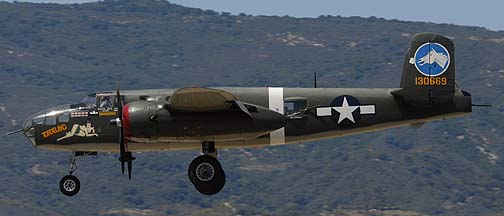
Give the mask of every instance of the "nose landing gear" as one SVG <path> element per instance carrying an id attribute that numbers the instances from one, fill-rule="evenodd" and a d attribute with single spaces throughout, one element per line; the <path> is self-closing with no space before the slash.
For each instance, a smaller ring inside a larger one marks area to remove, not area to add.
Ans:
<path id="1" fill-rule="evenodd" d="M 89 155 L 96 155 L 96 152 L 73 152 L 70 158 L 70 162 L 69 175 L 64 176 L 59 182 L 59 188 L 62 193 L 67 196 L 73 196 L 77 194 L 80 190 L 80 183 L 79 179 L 75 176 L 73 174 L 77 169 L 76 161 L 82 157 Z"/>
<path id="2" fill-rule="evenodd" d="M 217 152 L 215 148 L 215 142 L 202 142 L 203 151 L 204 155 L 199 156 L 194 159 L 190 164 L 188 171 L 188 175 L 190 180 L 196 189 L 201 193 L 207 195 L 212 195 L 217 193 L 222 190 L 225 184 L 225 174 L 220 163 L 216 158 L 217 156 Z"/>
<path id="3" fill-rule="evenodd" d="M 80 182 L 77 177 L 74 176 L 70 174 L 65 176 L 60 180 L 59 185 L 60 190 L 64 195 L 68 196 L 72 196 L 78 193 L 80 189 Z"/>

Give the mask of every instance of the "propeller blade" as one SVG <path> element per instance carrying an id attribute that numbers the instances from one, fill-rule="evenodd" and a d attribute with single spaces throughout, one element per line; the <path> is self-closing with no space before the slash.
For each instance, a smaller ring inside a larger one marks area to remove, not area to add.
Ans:
<path id="1" fill-rule="evenodd" d="M 121 169 L 123 176 L 124 174 L 125 168 L 124 170 L 125 166 L 125 162 L 121 161 Z"/>
<path id="2" fill-rule="evenodd" d="M 119 135 L 120 155 L 119 160 L 121 163 L 121 169 L 123 176 L 124 174 L 125 162 L 127 162 L 126 154 L 126 150 L 124 137 L 123 132 L 123 128 L 121 124 L 118 125 L 120 126 Z M 116 98 L 118 109 L 118 118 L 122 123 L 122 101 L 120 100 L 120 96 L 119 85 L 117 82 L 116 94 Z"/>
<path id="3" fill-rule="evenodd" d="M 124 174 L 124 167 L 125 163 L 127 163 L 128 173 L 128 177 L 131 181 L 132 171 L 132 167 L 133 167 L 132 163 L 136 158 L 132 156 L 132 153 L 130 152 L 125 152 L 123 157 L 120 157 L 119 159 L 121 162 L 121 166 L 123 174 Z"/>
<path id="4" fill-rule="evenodd" d="M 120 133 L 121 137 L 120 138 L 120 155 L 119 160 L 121 163 L 121 168 L 122 174 L 124 174 L 125 166 L 124 168 L 125 162 L 127 162 L 128 161 L 126 149 L 125 151 L 124 138 L 122 135 L 122 133 Z"/>
<path id="5" fill-rule="evenodd" d="M 125 153 L 126 151 L 125 152 L 124 138 L 122 128 L 122 126 L 119 131 L 119 137 L 120 151 L 120 155 L 119 160 L 121 163 L 121 169 L 123 176 L 124 174 Z"/>
<path id="6" fill-rule="evenodd" d="M 122 159 L 125 155 L 123 154 L 126 152 L 125 139 L 123 133 L 122 128 L 120 128 L 119 135 L 120 152 L 120 155 Z"/>
<path id="7" fill-rule="evenodd" d="M 120 93 L 119 88 L 119 84 L 117 84 L 116 94 L 116 98 L 118 107 L 118 117 L 122 122 L 122 113 L 123 109 L 122 111 L 123 106 Z"/>
<path id="8" fill-rule="evenodd" d="M 129 180 L 131 180 L 132 174 L 132 160 L 129 160 L 128 163 L 128 176 Z"/>
<path id="9" fill-rule="evenodd" d="M 117 84 L 116 95 L 117 104 L 118 108 L 117 112 L 119 121 L 121 122 L 120 126 L 119 135 L 120 155 L 119 160 L 121 163 L 121 170 L 123 175 L 124 173 L 125 163 L 127 163 L 128 175 L 128 177 L 131 181 L 132 175 L 132 163 L 136 158 L 132 156 L 131 152 L 127 151 L 127 145 L 125 141 L 124 133 L 122 125 L 123 117 L 123 105 L 119 89 L 119 84 Z"/>

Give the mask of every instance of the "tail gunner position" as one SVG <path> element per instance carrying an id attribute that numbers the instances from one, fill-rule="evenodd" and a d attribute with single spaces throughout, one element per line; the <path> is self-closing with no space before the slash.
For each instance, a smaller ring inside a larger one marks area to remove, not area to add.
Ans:
<path id="1" fill-rule="evenodd" d="M 325 139 L 407 125 L 420 125 L 426 122 L 465 115 L 471 113 L 471 95 L 455 85 L 455 72 L 454 43 L 449 39 L 437 34 L 423 33 L 414 36 L 405 60 L 400 88 L 229 88 L 199 88 L 195 87 L 172 89 L 102 92 L 90 95 L 80 103 L 53 108 L 36 114 L 26 120 L 21 131 L 36 148 L 72 152 L 70 174 L 62 178 L 59 185 L 62 193 L 68 196 L 76 195 L 80 188 L 79 180 L 73 175 L 76 159 L 99 152 L 118 152 L 123 174 L 126 164 L 130 178 L 134 159 L 133 152 L 177 150 L 184 149 L 201 149 L 203 154 L 192 161 L 188 169 L 189 179 L 200 193 L 210 195 L 218 193 L 225 185 L 225 174 L 217 158 L 217 149 L 278 145 Z"/>

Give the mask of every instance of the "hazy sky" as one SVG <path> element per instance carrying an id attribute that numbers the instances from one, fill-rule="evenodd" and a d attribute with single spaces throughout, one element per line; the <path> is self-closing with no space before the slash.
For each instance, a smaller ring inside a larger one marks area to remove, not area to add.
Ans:
<path id="1" fill-rule="evenodd" d="M 447 23 L 476 26 L 482 26 L 492 30 L 504 30 L 504 0 L 481 0 L 477 1 L 473 0 L 456 1 L 440 0 L 422 0 L 418 1 L 406 0 L 352 0 L 348 1 L 340 0 L 255 0 L 170 0 L 170 2 L 192 7 L 214 10 L 220 12 L 230 12 L 233 14 L 238 14 L 242 12 L 254 15 L 287 15 L 297 17 L 316 17 L 323 15 L 360 16 L 366 17 L 373 16 L 391 19 L 395 19 L 413 21 L 428 21 L 438 23 Z M 92 0 L 29 0 L 33 2 L 76 3 L 89 2 Z"/>

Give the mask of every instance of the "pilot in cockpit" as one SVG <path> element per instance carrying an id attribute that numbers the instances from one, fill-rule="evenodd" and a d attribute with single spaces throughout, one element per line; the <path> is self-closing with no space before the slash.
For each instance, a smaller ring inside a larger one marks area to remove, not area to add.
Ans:
<path id="1" fill-rule="evenodd" d="M 99 106 L 100 104 L 99 108 L 102 108 L 107 109 L 112 108 L 112 103 L 110 101 L 110 97 L 108 96 L 102 96 L 104 97 L 100 98 L 100 102 Z"/>

